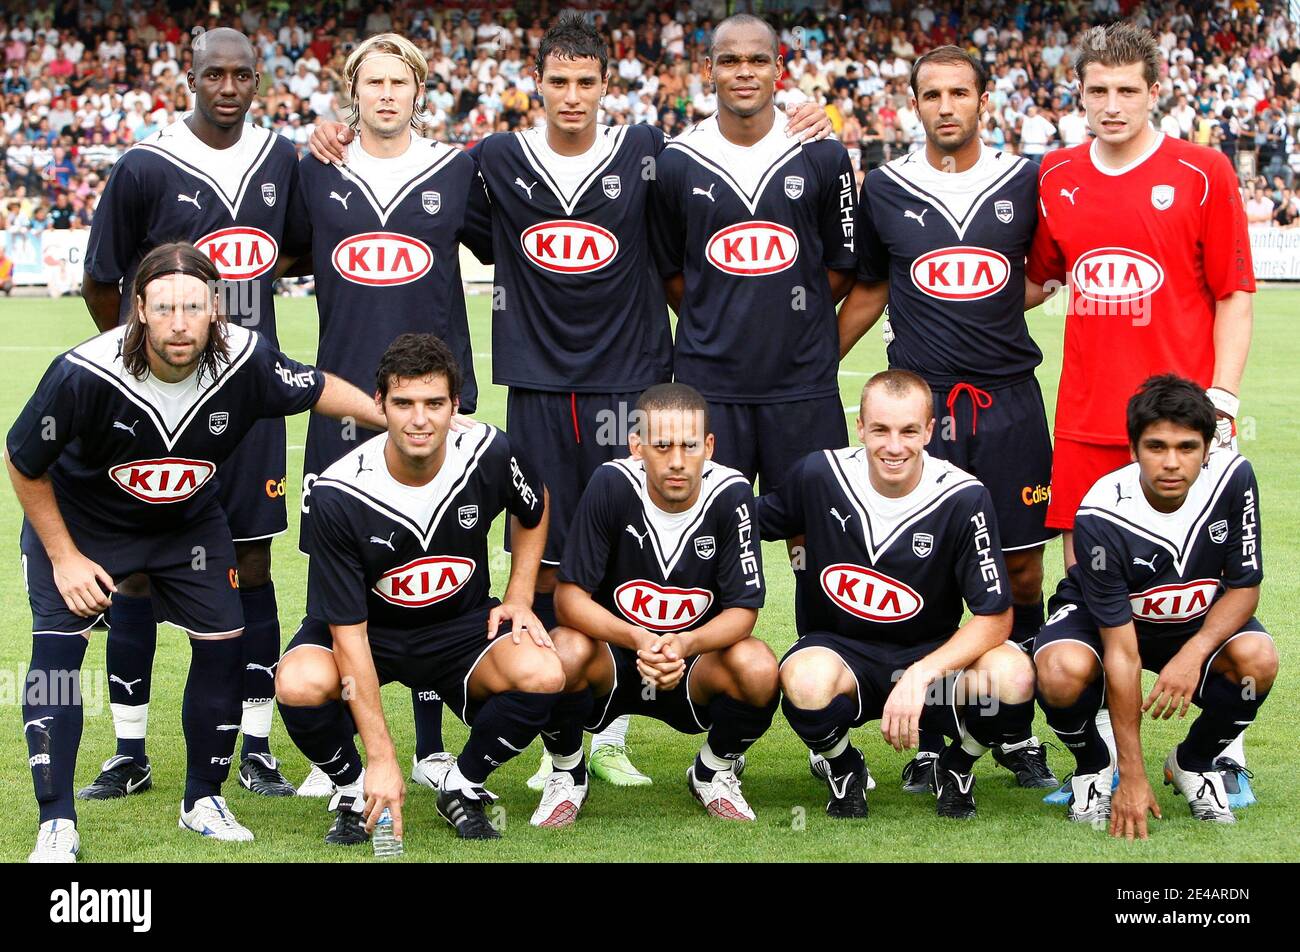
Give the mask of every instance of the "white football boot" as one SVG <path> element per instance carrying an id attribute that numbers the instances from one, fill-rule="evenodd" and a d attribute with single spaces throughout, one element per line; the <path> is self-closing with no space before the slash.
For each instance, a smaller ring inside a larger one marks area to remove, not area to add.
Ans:
<path id="1" fill-rule="evenodd" d="M 81 842 L 74 822 L 67 819 L 52 819 L 40 824 L 35 848 L 28 856 L 28 863 L 76 863 Z"/>
<path id="2" fill-rule="evenodd" d="M 1070 821 L 1095 825 L 1108 822 L 1111 814 L 1114 767 L 1109 765 L 1100 772 L 1089 774 L 1073 774 L 1067 782 L 1070 788 L 1070 798 L 1067 816 Z"/>
<path id="3" fill-rule="evenodd" d="M 1189 771 L 1180 767 L 1177 761 L 1177 747 L 1168 756 L 1164 765 L 1165 784 L 1173 786 L 1178 793 L 1186 798 L 1194 818 L 1205 821 L 1227 824 L 1236 823 L 1236 818 L 1231 809 L 1222 773 L 1216 770 L 1204 773 Z"/>
<path id="4" fill-rule="evenodd" d="M 313 765 L 310 772 L 297 788 L 297 797 L 329 797 L 333 796 L 337 788 L 331 779 L 320 767 Z"/>
<path id="5" fill-rule="evenodd" d="M 712 781 L 702 781 L 696 778 L 693 762 L 686 773 L 689 788 L 694 796 L 710 815 L 722 819 L 741 821 L 755 821 L 756 815 L 745 799 L 741 790 L 740 781 L 734 770 L 723 770 L 717 771 Z"/>
<path id="6" fill-rule="evenodd" d="M 254 837 L 253 833 L 238 822 L 229 809 L 224 797 L 217 795 L 197 799 L 192 810 L 185 812 L 183 806 L 178 824 L 180 828 L 193 831 L 217 840 L 232 842 L 253 841 Z"/>
<path id="7" fill-rule="evenodd" d="M 541 801 L 530 820 L 530 824 L 536 827 L 559 828 L 571 825 L 576 819 L 587 796 L 589 783 L 577 784 L 571 772 L 566 770 L 555 770 L 547 778 L 543 788 Z"/>
<path id="8" fill-rule="evenodd" d="M 410 778 L 414 782 L 425 786 L 437 792 L 441 790 L 441 786 L 447 775 L 456 763 L 456 756 L 443 750 L 429 755 L 421 760 L 416 760 L 413 756 L 413 767 Z"/>

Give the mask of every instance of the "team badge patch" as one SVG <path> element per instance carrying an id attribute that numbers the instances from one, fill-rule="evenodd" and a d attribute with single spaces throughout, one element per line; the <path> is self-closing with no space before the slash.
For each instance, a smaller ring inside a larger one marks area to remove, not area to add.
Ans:
<path id="1" fill-rule="evenodd" d="M 431 215 L 435 214 L 440 210 L 441 204 L 441 199 L 440 192 L 436 191 L 424 191 L 421 196 L 422 206 L 427 213 Z"/>
<path id="2" fill-rule="evenodd" d="M 1014 208 L 1013 203 L 1009 200 L 999 200 L 994 203 L 995 215 L 999 221 L 1005 224 L 1009 223 L 1013 220 L 1014 214 Z"/>
<path id="3" fill-rule="evenodd" d="M 798 199 L 803 194 L 804 188 L 804 180 L 802 176 L 792 175 L 785 177 L 784 184 L 784 191 L 788 198 L 792 199 Z"/>
<path id="4" fill-rule="evenodd" d="M 933 550 L 934 539 L 932 534 L 928 533 L 917 532 L 913 534 L 912 541 L 912 550 L 918 558 L 926 558 Z"/>
<path id="5" fill-rule="evenodd" d="M 701 536 L 694 539 L 695 551 L 698 557 L 703 560 L 709 560 L 714 556 L 716 548 L 715 539 L 713 536 Z"/>
<path id="6" fill-rule="evenodd" d="M 477 505 L 467 505 L 459 507 L 457 515 L 459 523 L 464 529 L 469 529 L 476 525 L 479 517 L 479 509 Z"/>
<path id="7" fill-rule="evenodd" d="M 1227 520 L 1220 520 L 1208 526 L 1208 533 L 1212 541 L 1217 544 L 1221 544 L 1226 540 L 1228 533 L 1228 524 Z"/>
<path id="8" fill-rule="evenodd" d="M 275 183 L 263 183 L 261 187 L 261 193 L 264 203 L 269 207 L 273 207 L 276 202 L 276 188 Z"/>
<path id="9" fill-rule="evenodd" d="M 226 411 L 218 411 L 210 414 L 208 424 L 208 428 L 213 435 L 221 435 L 227 429 L 229 420 L 229 413 Z"/>
<path id="10" fill-rule="evenodd" d="M 602 188 L 607 197 L 612 200 L 618 197 L 621 193 L 621 178 L 616 174 L 611 174 L 603 177 L 602 182 Z"/>
<path id="11" fill-rule="evenodd" d="M 1158 210 L 1166 210 L 1173 204 L 1175 193 L 1174 187 L 1169 185 L 1157 185 L 1152 187 L 1151 194 L 1151 204 Z"/>

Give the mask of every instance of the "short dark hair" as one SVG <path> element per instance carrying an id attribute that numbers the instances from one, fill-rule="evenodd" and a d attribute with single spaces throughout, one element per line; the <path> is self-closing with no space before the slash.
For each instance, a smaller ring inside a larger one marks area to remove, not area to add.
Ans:
<path id="1" fill-rule="evenodd" d="M 574 12 L 561 14 L 558 20 L 543 36 L 538 51 L 535 64 L 539 78 L 544 72 L 544 63 L 551 54 L 558 58 L 571 60 L 593 58 L 599 62 L 602 77 L 607 74 L 609 55 L 607 42 L 582 15 Z"/>
<path id="2" fill-rule="evenodd" d="M 382 402 L 388 395 L 390 382 L 415 379 L 441 375 L 447 379 L 450 397 L 454 400 L 459 396 L 462 383 L 461 371 L 447 344 L 432 334 L 406 333 L 397 337 L 389 346 L 381 357 L 376 374 L 376 389 Z"/>
<path id="3" fill-rule="evenodd" d="M 149 252 L 140 263 L 132 283 L 130 312 L 121 348 L 123 366 L 134 378 L 143 379 L 149 371 L 146 328 L 139 315 L 148 285 L 159 278 L 176 273 L 199 278 L 207 284 L 220 318 L 211 327 L 207 344 L 200 358 L 198 373 L 207 375 L 215 382 L 219 362 L 228 359 L 227 326 L 222 304 L 225 300 L 224 284 L 216 267 L 206 255 L 191 243 L 182 241 L 159 245 Z"/>
<path id="4" fill-rule="evenodd" d="M 638 400 L 635 408 L 646 419 L 651 412 L 668 410 L 673 411 L 699 412 L 702 416 L 704 431 L 706 435 L 711 432 L 711 425 L 708 404 L 699 392 L 691 386 L 681 383 L 674 382 L 654 385 L 644 391 Z"/>
<path id="5" fill-rule="evenodd" d="M 1081 39 L 1079 52 L 1075 57 L 1074 68 L 1080 87 L 1084 82 L 1084 74 L 1087 66 L 1094 63 L 1107 67 L 1118 67 L 1138 63 L 1142 65 L 1145 80 L 1148 87 L 1158 82 L 1160 65 L 1162 58 L 1156 40 L 1152 33 L 1129 22 L 1118 21 L 1105 26 L 1096 26 L 1086 31 Z"/>
<path id="6" fill-rule="evenodd" d="M 718 39 L 725 27 L 761 25 L 768 33 L 771 41 L 774 58 L 780 56 L 780 37 L 776 30 L 767 20 L 749 13 L 736 13 L 720 21 L 713 31 L 708 54 L 710 60 L 716 59 L 716 50 Z"/>
<path id="7" fill-rule="evenodd" d="M 965 64 L 974 72 L 977 96 L 985 92 L 988 81 L 988 72 L 981 60 L 955 45 L 942 45 L 917 58 L 911 71 L 909 83 L 914 97 L 918 96 L 918 78 L 921 67 L 926 64 Z"/>
<path id="8" fill-rule="evenodd" d="M 881 387 L 891 396 L 902 397 L 912 390 L 918 391 L 926 397 L 927 423 L 933 416 L 933 403 L 930 386 L 919 374 L 903 369 L 890 369 L 878 372 L 868 379 L 861 392 L 859 411 L 862 415 L 868 393 L 875 387 Z"/>
<path id="9" fill-rule="evenodd" d="M 1127 405 L 1127 433 L 1130 446 L 1135 452 L 1144 432 L 1152 425 L 1164 421 L 1193 430 L 1201 434 L 1208 447 L 1215 437 L 1217 419 L 1214 406 L 1204 389 L 1191 380 L 1172 374 L 1151 376 L 1142 383 Z"/>

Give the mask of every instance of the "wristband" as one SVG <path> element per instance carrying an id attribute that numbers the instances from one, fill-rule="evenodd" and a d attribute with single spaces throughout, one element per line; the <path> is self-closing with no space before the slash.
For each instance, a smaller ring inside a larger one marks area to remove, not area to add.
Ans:
<path id="1" fill-rule="evenodd" d="M 1212 387 L 1206 391 L 1206 395 L 1210 399 L 1216 410 L 1234 419 L 1237 417 L 1240 405 L 1240 399 L 1235 395 L 1224 389 L 1216 387 Z"/>

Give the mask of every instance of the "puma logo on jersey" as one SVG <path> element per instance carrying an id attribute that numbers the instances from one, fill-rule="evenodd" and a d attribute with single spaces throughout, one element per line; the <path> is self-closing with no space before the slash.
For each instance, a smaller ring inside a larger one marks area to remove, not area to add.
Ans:
<path id="1" fill-rule="evenodd" d="M 930 209 L 926 208 L 919 213 L 909 209 L 904 209 L 904 218 L 916 220 L 921 227 L 925 228 L 924 217 Z"/>
<path id="2" fill-rule="evenodd" d="M 191 197 L 187 195 L 179 193 L 177 195 L 177 202 L 187 202 L 193 204 L 198 210 L 202 210 L 202 207 L 197 200 L 201 190 L 196 190 L 195 196 Z"/>
<path id="3" fill-rule="evenodd" d="M 358 458 L 358 465 L 356 473 L 354 474 L 354 478 L 359 476 L 364 472 L 370 472 L 374 469 L 364 466 L 364 454 Z"/>
<path id="4" fill-rule="evenodd" d="M 265 666 L 252 662 L 246 664 L 245 670 L 252 671 L 261 671 L 274 678 L 274 670 L 278 665 L 278 661 L 270 666 Z"/>
<path id="5" fill-rule="evenodd" d="M 1122 484 L 1117 482 L 1115 486 L 1117 496 L 1116 505 L 1125 500 L 1131 499 L 1132 497 L 1123 494 L 1122 489 L 1123 489 Z"/>
<path id="6" fill-rule="evenodd" d="M 54 716 L 44 716 L 24 723 L 23 729 L 24 733 L 28 728 L 34 727 L 39 730 L 45 731 L 49 729 L 46 722 L 52 721 Z"/>
<path id="7" fill-rule="evenodd" d="M 702 195 L 708 198 L 712 204 L 715 200 L 712 191 L 715 183 L 711 183 L 707 190 L 697 187 L 693 187 L 692 195 Z"/>
<path id="8" fill-rule="evenodd" d="M 534 181 L 531 185 L 525 185 L 521 177 L 517 177 L 514 183 L 524 190 L 528 196 L 530 201 L 532 197 L 531 192 L 538 182 Z"/>
<path id="9" fill-rule="evenodd" d="M 1068 199 L 1071 205 L 1075 206 L 1075 196 L 1080 187 L 1076 186 L 1073 190 L 1068 190 L 1062 187 L 1058 196 Z"/>
<path id="10" fill-rule="evenodd" d="M 346 195 L 340 195 L 335 191 L 330 191 L 330 199 L 337 200 L 342 205 L 345 211 L 349 209 L 347 203 L 352 193 L 350 190 Z"/>
<path id="11" fill-rule="evenodd" d="M 382 538 L 373 535 L 369 537 L 369 541 L 372 543 L 383 545 L 395 552 L 392 540 L 395 534 L 395 529 L 387 539 Z"/>
<path id="12" fill-rule="evenodd" d="M 119 421 L 114 421 L 113 428 L 123 430 L 129 432 L 133 437 L 136 436 L 135 431 L 135 426 L 138 425 L 139 420 L 138 419 L 129 426 Z"/>
<path id="13" fill-rule="evenodd" d="M 646 536 L 648 536 L 648 530 L 644 533 L 640 533 L 630 524 L 626 526 L 626 531 L 631 534 L 637 539 L 639 547 L 643 549 L 643 544 Z"/>
<path id="14" fill-rule="evenodd" d="M 852 518 L 852 514 L 841 516 L 835 507 L 832 507 L 829 511 L 831 515 L 837 519 L 841 525 L 842 531 L 847 532 L 847 521 Z"/>
<path id="15" fill-rule="evenodd" d="M 1151 555 L 1150 560 L 1144 560 L 1138 557 L 1133 557 L 1132 561 L 1134 565 L 1142 565 L 1148 568 L 1152 573 L 1156 573 L 1155 562 L 1158 556 L 1158 553 Z"/>
<path id="16" fill-rule="evenodd" d="M 124 688 L 129 696 L 133 696 L 133 686 L 141 682 L 143 678 L 138 678 L 128 682 L 116 675 L 110 675 L 109 678 L 110 683 L 118 683 Z"/>

